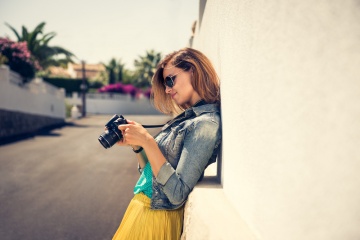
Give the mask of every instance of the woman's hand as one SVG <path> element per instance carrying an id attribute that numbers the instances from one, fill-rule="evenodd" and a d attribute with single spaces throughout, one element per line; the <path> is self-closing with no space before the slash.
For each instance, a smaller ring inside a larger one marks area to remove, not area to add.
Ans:
<path id="1" fill-rule="evenodd" d="M 136 122 L 129 120 L 127 120 L 128 124 L 119 125 L 118 128 L 122 132 L 123 136 L 122 140 L 118 142 L 118 145 L 123 146 L 127 145 L 138 146 L 144 146 L 149 139 L 149 138 L 153 138 L 152 137 L 144 127 L 140 124 Z"/>
<path id="2" fill-rule="evenodd" d="M 122 139 L 117 142 L 116 141 L 116 145 L 121 146 L 129 146 L 129 144 L 125 143 L 124 142 L 124 137 L 122 137 Z M 106 127 L 105 126 L 104 131 L 107 131 L 109 129 Z M 135 147 L 133 146 L 132 146 L 133 148 Z"/>
<path id="3" fill-rule="evenodd" d="M 143 126 L 136 122 L 127 119 L 128 124 L 119 125 L 118 128 L 122 133 L 123 136 L 122 140 L 118 141 L 116 145 L 122 146 L 131 145 L 135 150 L 139 148 L 135 146 L 143 147 L 146 153 L 148 159 L 151 165 L 154 176 L 156 177 L 161 168 L 166 162 L 166 160 L 159 148 L 155 140 L 148 132 Z M 144 162 L 139 163 L 142 167 L 146 166 Z"/>

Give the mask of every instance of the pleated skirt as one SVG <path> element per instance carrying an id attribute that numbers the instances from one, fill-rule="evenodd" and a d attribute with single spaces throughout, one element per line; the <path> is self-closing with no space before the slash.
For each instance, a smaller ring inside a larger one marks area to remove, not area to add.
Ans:
<path id="1" fill-rule="evenodd" d="M 176 210 L 154 210 L 150 209 L 150 198 L 142 193 L 140 193 L 135 195 L 129 204 L 121 223 L 114 236 L 113 235 L 113 240 L 176 240 L 180 239 L 182 231 L 183 223 L 184 208 L 182 207 Z"/>

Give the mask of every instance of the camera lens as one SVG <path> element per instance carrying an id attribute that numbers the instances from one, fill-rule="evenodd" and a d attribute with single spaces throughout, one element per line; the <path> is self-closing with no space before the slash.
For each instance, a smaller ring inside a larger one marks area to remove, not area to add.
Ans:
<path id="1" fill-rule="evenodd" d="M 99 141 L 105 149 L 110 148 L 111 147 L 109 143 L 107 142 L 103 136 L 100 136 L 98 139 Z"/>
<path id="2" fill-rule="evenodd" d="M 107 149 L 108 148 L 112 147 L 114 144 L 120 140 L 121 140 L 122 136 L 120 131 L 119 130 L 117 134 L 117 132 L 113 130 L 107 130 L 109 131 L 105 131 L 103 134 L 102 133 L 98 139 L 100 143 L 101 143 L 103 147 Z"/>

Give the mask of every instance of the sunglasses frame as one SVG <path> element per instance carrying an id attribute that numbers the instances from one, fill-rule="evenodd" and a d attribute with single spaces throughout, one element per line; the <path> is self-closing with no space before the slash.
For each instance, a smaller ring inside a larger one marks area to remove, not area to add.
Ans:
<path id="1" fill-rule="evenodd" d="M 165 77 L 164 81 L 163 85 L 164 83 L 165 88 L 167 87 L 171 88 L 175 85 L 174 81 L 175 81 L 177 75 L 183 71 L 184 71 L 183 68 L 182 70 L 173 75 L 169 75 L 166 77 Z"/>

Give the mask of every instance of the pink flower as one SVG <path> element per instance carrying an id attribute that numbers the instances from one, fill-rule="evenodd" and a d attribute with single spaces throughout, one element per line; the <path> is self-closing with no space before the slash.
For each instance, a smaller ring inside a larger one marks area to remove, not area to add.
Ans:
<path id="1" fill-rule="evenodd" d="M 116 84 L 112 84 L 104 86 L 99 89 L 98 88 L 98 92 L 103 93 L 118 93 L 129 94 L 133 97 L 135 97 L 139 95 L 139 94 L 143 92 L 142 90 L 135 87 L 134 85 L 130 84 L 114 83 Z M 144 93 L 145 97 L 146 96 L 148 95 Z"/>
<path id="2" fill-rule="evenodd" d="M 31 53 L 28 49 L 26 42 L 14 42 L 7 38 L 0 38 L 0 45 L 1 55 L 5 56 L 8 60 L 5 64 L 9 65 L 10 69 L 20 74 L 26 79 L 30 79 L 34 77 L 36 71 L 41 69 L 39 63 L 31 58 Z"/>

